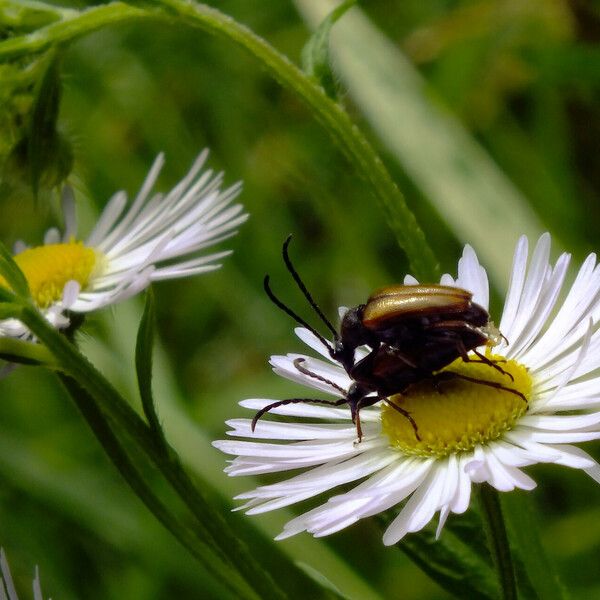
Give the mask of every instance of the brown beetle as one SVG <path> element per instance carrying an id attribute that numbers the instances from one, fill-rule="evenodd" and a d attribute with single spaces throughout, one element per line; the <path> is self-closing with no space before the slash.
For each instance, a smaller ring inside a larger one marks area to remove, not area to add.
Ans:
<path id="1" fill-rule="evenodd" d="M 484 345 L 495 345 L 503 335 L 490 323 L 488 311 L 472 301 L 471 292 L 459 288 L 441 285 L 394 285 L 383 288 L 372 294 L 366 303 L 350 309 L 343 315 L 339 334 L 311 296 L 291 261 L 288 253 L 291 235 L 284 242 L 282 253 L 287 269 L 311 306 L 333 335 L 333 345 L 277 297 L 270 288 L 268 275 L 264 281 L 264 288 L 270 299 L 281 309 L 316 336 L 327 349 L 331 357 L 342 365 L 353 382 L 348 391 L 303 366 L 304 359 L 296 359 L 293 364 L 302 373 L 329 384 L 343 396 L 333 401 L 310 398 L 292 398 L 272 403 L 257 412 L 252 422 L 252 430 L 265 413 L 278 406 L 304 402 L 339 406 L 348 403 L 359 440 L 362 436 L 359 413 L 361 408 L 385 401 L 409 420 L 419 440 L 418 426 L 408 412 L 388 400 L 389 396 L 405 392 L 410 385 L 429 379 L 438 382 L 455 378 L 464 379 L 517 394 L 526 401 L 520 392 L 491 381 L 484 381 L 450 372 L 436 373 L 458 358 L 469 361 L 469 352 L 474 351 L 480 361 L 512 378 L 495 363 L 475 350 Z M 355 352 L 361 345 L 369 348 L 368 354 L 356 361 Z"/>

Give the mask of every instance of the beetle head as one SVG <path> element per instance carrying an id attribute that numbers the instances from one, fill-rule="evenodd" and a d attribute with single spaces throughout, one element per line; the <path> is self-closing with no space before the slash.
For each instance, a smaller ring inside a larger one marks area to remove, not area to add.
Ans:
<path id="1" fill-rule="evenodd" d="M 364 308 L 364 304 L 348 309 L 342 318 L 340 329 L 340 333 L 334 340 L 333 358 L 341 362 L 347 370 L 353 366 L 354 360 L 354 352 L 357 347 L 369 343 L 369 332 L 364 326 L 362 322 L 362 315 Z"/>

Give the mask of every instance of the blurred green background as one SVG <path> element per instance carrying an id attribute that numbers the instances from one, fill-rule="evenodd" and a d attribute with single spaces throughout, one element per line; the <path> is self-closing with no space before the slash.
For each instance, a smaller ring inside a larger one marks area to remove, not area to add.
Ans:
<path id="1" fill-rule="evenodd" d="M 248 415 L 236 403 L 244 397 L 291 397 L 298 389 L 269 372 L 268 356 L 302 349 L 289 319 L 270 303 L 262 291 L 263 275 L 270 272 L 274 288 L 303 314 L 309 314 L 283 267 L 279 250 L 286 235 L 295 234 L 291 252 L 309 287 L 328 314 L 335 315 L 337 305 L 358 305 L 374 287 L 403 279 L 408 264 L 366 187 L 304 106 L 263 72 L 257 62 L 229 43 L 186 28 L 147 23 L 108 28 L 80 40 L 66 50 L 62 64 L 63 95 L 58 126 L 74 152 L 74 169 L 69 179 L 79 193 L 80 212 L 87 225 L 117 188 L 135 194 L 157 152 L 165 151 L 167 162 L 159 181 L 163 191 L 180 179 L 202 147 L 211 148 L 210 167 L 225 170 L 227 183 L 244 180 L 242 200 L 252 218 L 227 245 L 236 251 L 216 274 L 155 285 L 160 339 L 156 378 L 158 408 L 172 443 L 228 504 L 233 493 L 255 486 L 255 480 L 229 480 L 221 471 L 226 461 L 208 442 L 224 437 L 224 419 Z M 473 1 L 372 0 L 359 6 L 384 46 L 370 45 L 364 59 L 387 70 L 384 77 L 352 79 L 352 44 L 333 38 L 341 100 L 383 156 L 446 271 L 453 272 L 463 244 L 469 241 L 494 271 L 496 319 L 507 280 L 514 241 L 522 231 L 535 235 L 545 229 L 579 261 L 600 243 L 600 8 L 583 0 Z M 113 599 L 221 598 L 223 593 L 155 522 L 119 478 L 65 394 L 51 377 L 22 367 L 0 383 L 0 537 L 19 585 L 25 590 L 38 563 L 44 591 L 57 599 Z M 534 495 L 546 547 L 573 599 L 600 597 L 600 488 L 581 473 L 548 466 L 530 469 L 539 486 Z M 319 570 L 349 597 L 418 600 L 448 597 L 397 550 L 384 548 L 372 523 L 363 523 L 317 543 L 305 534 L 279 544 L 296 559 Z M 278 1 L 227 0 L 214 4 L 261 35 L 297 63 L 310 31 L 307 23 L 326 7 L 316 0 Z M 110 379 L 133 397 L 133 351 L 140 304 L 135 300 L 87 320 L 81 343 Z M 37 202 L 26 187 L 4 189 L 0 237 L 7 244 L 21 238 L 34 244 L 56 220 L 43 189 Z M 239 520 L 243 527 L 257 527 L 272 537 L 292 514 L 291 510 Z M 362 27 L 348 15 L 335 27 Z M 599 459 L 598 444 L 585 447 Z M 76 9 L 96 3 L 71 2 Z"/>

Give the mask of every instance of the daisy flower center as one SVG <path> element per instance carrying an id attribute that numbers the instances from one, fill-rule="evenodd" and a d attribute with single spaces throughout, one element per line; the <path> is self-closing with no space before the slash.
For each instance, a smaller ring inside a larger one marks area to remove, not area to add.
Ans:
<path id="1" fill-rule="evenodd" d="M 382 427 L 392 446 L 409 455 L 440 458 L 455 453 L 470 451 L 478 444 L 482 445 L 501 436 L 505 432 L 513 428 L 518 419 L 526 412 L 532 389 L 532 380 L 527 368 L 513 360 L 506 360 L 500 355 L 489 355 L 489 359 L 497 362 L 505 374 L 484 363 L 478 362 L 465 362 L 458 358 L 441 372 L 452 372 L 481 381 L 494 383 L 521 393 L 527 400 L 527 404 L 519 395 L 506 390 L 458 378 L 439 382 L 437 389 L 431 381 L 425 381 L 411 386 L 406 392 L 390 397 L 390 401 L 408 412 L 416 423 L 420 441 L 408 419 L 386 403 L 382 407 Z"/>
<path id="2" fill-rule="evenodd" d="M 66 283 L 73 280 L 77 281 L 82 289 L 86 287 L 94 269 L 99 261 L 97 252 L 93 249 L 85 246 L 82 242 L 72 241 L 67 243 L 51 244 L 27 249 L 13 258 L 22 271 L 28 283 L 34 301 L 41 308 L 46 308 L 54 302 L 61 300 Z M 0 277 L 0 285 L 7 286 L 6 281 Z"/>

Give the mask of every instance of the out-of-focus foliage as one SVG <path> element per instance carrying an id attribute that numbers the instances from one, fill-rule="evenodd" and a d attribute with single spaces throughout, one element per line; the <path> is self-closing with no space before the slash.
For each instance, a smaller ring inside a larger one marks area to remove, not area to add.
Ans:
<path id="1" fill-rule="evenodd" d="M 134 194 L 156 153 L 164 151 L 168 160 L 160 182 L 165 190 L 180 177 L 203 146 L 212 148 L 211 165 L 226 172 L 227 182 L 244 179 L 243 201 L 252 217 L 231 244 L 235 252 L 218 272 L 196 279 L 163 283 L 155 287 L 158 331 L 164 347 L 169 399 L 155 393 L 158 409 L 181 398 L 184 413 L 166 434 L 225 497 L 252 486 L 250 481 L 231 481 L 219 472 L 226 461 L 205 442 L 223 436 L 224 419 L 243 415 L 236 402 L 243 397 L 290 397 L 298 390 L 270 374 L 267 356 L 301 349 L 289 319 L 268 302 L 261 289 L 264 273 L 271 273 L 273 287 L 304 315 L 309 311 L 290 283 L 280 257 L 280 245 L 290 231 L 295 235 L 291 251 L 306 281 L 328 314 L 334 315 L 337 306 L 359 304 L 374 287 L 402 279 L 407 265 L 365 187 L 301 104 L 266 75 L 251 58 L 224 41 L 208 38 L 202 32 L 148 23 L 106 28 L 63 50 L 60 74 L 62 97 L 55 132 L 71 147 L 74 163 L 68 178 L 79 191 L 80 210 L 91 221 L 84 198 L 100 209 L 117 188 Z M 541 221 L 579 257 L 600 247 L 600 109 L 600 10 L 584 0 L 470 1 L 373 0 L 361 7 L 423 74 L 445 109 L 455 114 L 525 196 Z M 58 599 L 221 598 L 222 590 L 211 588 L 195 562 L 156 524 L 113 471 L 64 393 L 51 378 L 22 368 L 0 382 L 0 541 L 10 555 L 12 571 L 23 590 L 31 584 L 31 564 L 40 564 L 46 594 Z M 69 171 L 69 164 L 40 177 L 40 200 L 34 201 L 30 163 L 16 152 L 29 130 L 48 56 L 0 65 L 0 158 L 2 171 L 0 237 L 7 244 L 21 237 L 33 244 L 53 221 L 49 189 Z M 597 566 L 600 549 L 599 490 L 591 480 L 562 468 L 547 466 L 534 469 L 540 487 L 533 494 L 546 546 L 573 598 L 590 598 L 600 594 Z M 384 548 L 372 523 L 362 523 L 318 543 L 326 548 L 319 556 L 307 535 L 280 545 L 354 598 L 401 597 L 406 600 L 446 597 L 400 553 Z M 137 306 L 133 303 L 87 322 L 83 338 L 109 378 L 125 389 L 132 389 Z M 219 1 L 218 7 L 249 26 L 298 63 L 309 32 L 290 2 Z M 391 167 L 445 269 L 453 271 L 464 240 L 457 239 L 403 170 L 390 161 Z M 275 533 L 286 518 L 284 512 L 245 519 Z M 343 93 L 342 100 L 363 127 L 360 112 Z M 0 31 L 0 37 L 10 36 L 16 25 Z M 40 12 L 39 19 L 52 19 L 52 13 Z M 74 9 L 93 3 L 70 2 Z"/>

